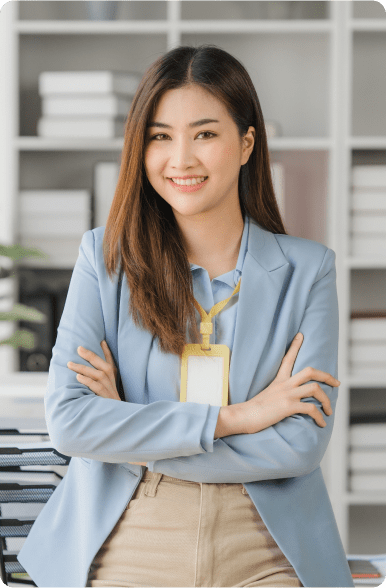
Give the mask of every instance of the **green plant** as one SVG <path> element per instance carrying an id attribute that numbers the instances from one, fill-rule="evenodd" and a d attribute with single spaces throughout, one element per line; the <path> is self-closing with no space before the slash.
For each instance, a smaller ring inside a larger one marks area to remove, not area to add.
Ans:
<path id="1" fill-rule="evenodd" d="M 35 248 L 26 248 L 18 244 L 12 245 L 0 245 L 0 280 L 8 278 L 15 275 L 11 268 L 6 268 L 1 266 L 1 257 L 5 257 L 9 258 L 15 263 L 26 257 L 32 257 L 47 258 L 47 255 Z M 0 321 L 22 321 L 43 323 L 48 321 L 46 315 L 33 308 L 16 302 L 9 311 L 0 311 Z M 16 331 L 8 338 L 0 341 L 0 345 L 8 345 L 14 348 L 35 349 L 36 344 L 35 339 L 35 333 L 26 329 L 21 329 Z M 0 298 L 6 298 L 6 295 Z"/>

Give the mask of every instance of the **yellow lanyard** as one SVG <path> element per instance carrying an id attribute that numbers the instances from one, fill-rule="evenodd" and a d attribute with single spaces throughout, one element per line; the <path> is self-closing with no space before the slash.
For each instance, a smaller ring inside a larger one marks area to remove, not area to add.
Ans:
<path id="1" fill-rule="evenodd" d="M 203 336 L 203 341 L 201 347 L 203 349 L 210 349 L 209 342 L 210 335 L 213 331 L 213 325 L 211 319 L 222 310 L 229 301 L 233 295 L 239 292 L 241 284 L 241 277 L 238 283 L 233 292 L 228 298 L 215 304 L 212 308 L 208 314 L 197 301 L 198 300 L 194 300 L 195 305 L 197 309 L 200 313 L 202 320 L 200 324 L 200 332 Z"/>

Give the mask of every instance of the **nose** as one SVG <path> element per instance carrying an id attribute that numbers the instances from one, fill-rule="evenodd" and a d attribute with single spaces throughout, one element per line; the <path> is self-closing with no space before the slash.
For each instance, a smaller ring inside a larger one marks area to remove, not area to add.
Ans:
<path id="1" fill-rule="evenodd" d="M 173 145 L 170 152 L 169 164 L 172 169 L 182 170 L 188 167 L 195 165 L 197 160 L 196 156 L 194 153 L 194 148 L 189 138 L 180 137 L 180 139 L 176 139 L 173 141 Z"/>

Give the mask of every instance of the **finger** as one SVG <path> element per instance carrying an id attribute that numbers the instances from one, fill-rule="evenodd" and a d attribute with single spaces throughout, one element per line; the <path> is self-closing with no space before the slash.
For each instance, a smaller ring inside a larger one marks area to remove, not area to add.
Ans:
<path id="1" fill-rule="evenodd" d="M 313 403 L 309 403 L 299 402 L 300 403 L 295 405 L 294 412 L 303 414 L 307 414 L 312 417 L 319 426 L 324 428 L 326 425 L 326 423 L 321 412 L 318 409 Z"/>
<path id="2" fill-rule="evenodd" d="M 95 381 L 100 381 L 101 378 L 106 375 L 105 373 L 101 371 L 91 367 L 83 365 L 84 364 L 77 364 L 70 362 L 68 362 L 67 366 L 73 371 L 88 377 L 94 380 Z"/>
<path id="3" fill-rule="evenodd" d="M 97 392 L 94 387 L 90 389 L 101 396 L 107 396 L 116 399 L 120 399 L 119 395 L 117 391 L 116 386 L 115 379 L 104 372 L 81 364 L 75 364 L 72 362 L 68 362 L 68 367 L 79 374 L 99 384 L 99 389 L 98 387 Z M 85 382 L 78 378 L 77 379 L 83 383 Z"/>
<path id="4" fill-rule="evenodd" d="M 297 397 L 304 398 L 313 396 L 315 398 L 321 403 L 324 411 L 326 415 L 330 416 L 333 412 L 330 399 L 321 387 L 316 383 L 302 385 L 297 388 Z M 298 395 L 300 391 L 300 396 Z"/>
<path id="5" fill-rule="evenodd" d="M 117 375 L 118 371 L 116 366 L 115 365 L 113 357 L 111 352 L 105 340 L 101 341 L 101 346 L 105 356 L 107 363 L 111 366 L 110 368 L 112 371 L 111 375 L 109 374 L 108 374 L 110 378 L 112 384 L 116 386 L 117 384 Z"/>
<path id="6" fill-rule="evenodd" d="M 106 341 L 104 339 L 101 343 L 101 346 L 107 361 L 109 363 L 114 367 L 116 367 L 115 364 L 112 354 Z"/>
<path id="7" fill-rule="evenodd" d="M 85 385 L 92 391 L 97 395 L 101 397 L 115 399 L 120 400 L 118 393 L 114 389 L 108 388 L 99 382 L 81 374 L 77 374 L 77 378 L 79 382 Z"/>
<path id="8" fill-rule="evenodd" d="M 90 363 L 97 369 L 106 373 L 109 378 L 113 376 L 112 368 L 111 364 L 108 363 L 92 351 L 79 346 L 77 350 L 79 355 L 84 359 Z"/>
<path id="9" fill-rule="evenodd" d="M 283 358 L 282 362 L 277 375 L 276 380 L 283 381 L 290 378 L 297 355 L 302 344 L 304 339 L 303 334 L 299 332 L 295 337 L 292 342 L 287 352 Z"/>
<path id="10" fill-rule="evenodd" d="M 319 382 L 324 382 L 329 385 L 333 387 L 339 386 L 341 382 L 331 375 L 330 373 L 310 367 L 307 367 L 291 377 L 291 385 L 298 386 L 307 382 L 311 380 L 315 380 Z"/>

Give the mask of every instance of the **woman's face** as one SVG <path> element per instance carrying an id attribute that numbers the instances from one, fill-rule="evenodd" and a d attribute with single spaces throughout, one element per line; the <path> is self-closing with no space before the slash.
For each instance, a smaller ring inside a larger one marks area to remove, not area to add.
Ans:
<path id="1" fill-rule="evenodd" d="M 223 104 L 208 92 L 197 85 L 167 91 L 162 97 L 154 116 L 147 129 L 145 155 L 145 168 L 149 181 L 158 194 L 172 207 L 176 220 L 204 213 L 232 212 L 239 206 L 238 179 L 241 165 L 246 163 L 253 149 L 255 131 L 254 127 L 249 127 L 247 135 L 241 139 L 236 125 Z M 184 178 L 194 176 L 198 179 L 208 178 L 202 185 L 179 186 L 170 179 Z"/>

